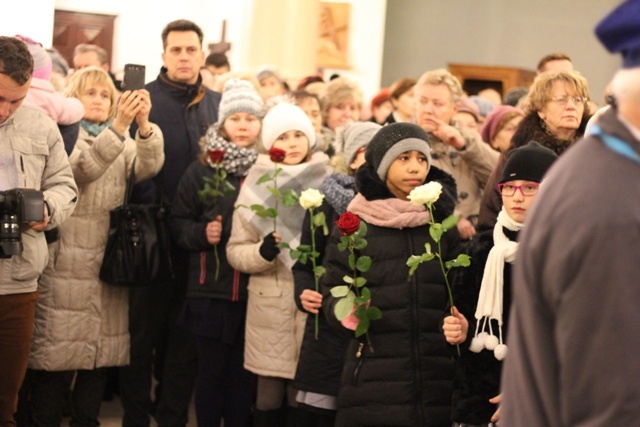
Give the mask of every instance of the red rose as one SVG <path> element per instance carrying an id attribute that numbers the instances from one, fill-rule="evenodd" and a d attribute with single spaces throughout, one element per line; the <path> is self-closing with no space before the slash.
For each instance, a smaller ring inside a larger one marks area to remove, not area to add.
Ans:
<path id="1" fill-rule="evenodd" d="M 283 162 L 286 156 L 286 151 L 278 148 L 272 147 L 269 151 L 270 160 L 275 163 L 279 163 Z"/>
<path id="2" fill-rule="evenodd" d="M 208 150 L 208 156 L 211 162 L 215 164 L 222 162 L 225 152 L 224 150 Z"/>
<path id="3" fill-rule="evenodd" d="M 360 226 L 360 218 L 356 215 L 347 211 L 346 213 L 342 214 L 339 218 L 335 223 L 338 228 L 339 228 L 341 235 L 345 236 L 352 235 L 357 232 Z"/>

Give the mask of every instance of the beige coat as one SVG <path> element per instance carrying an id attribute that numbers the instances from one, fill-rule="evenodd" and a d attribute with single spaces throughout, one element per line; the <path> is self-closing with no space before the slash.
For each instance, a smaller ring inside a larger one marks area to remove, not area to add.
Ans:
<path id="1" fill-rule="evenodd" d="M 13 152 L 14 167 L 15 173 L 21 177 L 15 186 L 25 188 L 30 188 L 43 191 L 44 198 L 49 208 L 49 218 L 48 229 L 57 227 L 69 217 L 75 208 L 78 190 L 72 174 L 67 155 L 64 150 L 63 140 L 55 123 L 39 111 L 26 106 L 20 106 L 12 116 L 0 124 L 0 143 Z M 0 295 L 34 292 L 37 290 L 37 279 L 47 264 L 48 254 L 44 233 L 35 231 L 27 227 L 21 227 L 23 250 L 21 255 L 15 255 L 10 258 L 0 259 Z M 7 189 L 8 182 L 2 182 L 2 190 Z"/>
<path id="2" fill-rule="evenodd" d="M 240 213 L 239 208 L 234 213 L 231 237 L 227 245 L 227 256 L 231 265 L 238 270 L 250 274 L 248 289 L 248 299 L 244 361 L 245 368 L 255 374 L 290 379 L 294 378 L 307 315 L 298 310 L 295 304 L 293 295 L 294 289 L 293 274 L 281 259 L 285 254 L 279 255 L 273 262 L 269 262 L 260 256 L 259 249 L 264 236 L 255 229 Z M 277 268 L 277 284 L 274 274 Z"/>
<path id="3" fill-rule="evenodd" d="M 250 274 L 248 289 L 248 302 L 246 323 L 244 364 L 246 369 L 259 375 L 290 379 L 294 378 L 307 315 L 298 310 L 295 304 L 293 276 L 291 269 L 293 262 L 287 249 L 283 249 L 273 262 L 266 261 L 258 252 L 267 230 L 273 230 L 272 219 L 259 219 L 244 207 L 237 207 L 233 216 L 232 231 L 227 247 L 227 257 L 230 264 L 237 270 Z M 309 161 L 296 165 L 280 165 L 281 170 L 278 176 L 278 188 L 282 193 L 289 189 L 299 194 L 306 188 L 320 189 L 325 176 L 329 174 L 328 157 L 323 153 L 314 153 Z M 256 184 L 264 172 L 273 172 L 273 164 L 267 155 L 259 155 L 246 178 L 235 205 L 249 206 L 256 203 L 274 207 L 267 184 Z M 278 232 L 284 241 L 294 248 L 298 246 L 305 212 L 299 204 L 292 207 L 281 207 L 277 218 Z"/>
<path id="4" fill-rule="evenodd" d="M 124 144 L 112 130 L 106 129 L 94 138 L 82 129 L 78 140 L 69 158 L 79 190 L 78 202 L 74 213 L 60 228 L 60 236 L 57 242 L 49 245 L 49 261 L 39 281 L 40 298 L 37 303 L 35 325 L 29 364 L 29 368 L 53 371 L 127 365 L 129 358 L 128 310 L 128 290 L 101 283 L 98 277 L 109 229 L 109 211 L 123 203 L 126 182 L 133 160 L 137 155 L 136 176 L 138 181 L 152 177 L 161 169 L 164 160 L 163 139 L 160 129 L 153 124 L 153 135 L 145 141 L 136 134 L 136 142 L 127 136 Z"/>
<path id="5" fill-rule="evenodd" d="M 477 216 L 479 212 L 483 189 L 498 161 L 499 153 L 482 141 L 480 135 L 476 132 L 462 132 L 466 144 L 464 150 L 459 151 L 430 135 L 432 150 L 432 164 L 437 167 L 452 175 L 457 184 L 458 200 L 454 214 L 466 218 Z"/>

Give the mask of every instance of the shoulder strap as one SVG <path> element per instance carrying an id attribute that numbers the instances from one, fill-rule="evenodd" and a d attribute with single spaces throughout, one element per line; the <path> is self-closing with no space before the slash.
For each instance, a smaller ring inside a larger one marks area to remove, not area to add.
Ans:
<path id="1" fill-rule="evenodd" d="M 136 178 L 135 177 L 135 167 L 137 156 L 135 156 L 132 165 L 131 170 L 128 177 L 126 187 L 124 201 L 124 205 L 128 205 L 130 203 L 130 199 L 133 191 L 133 187 L 135 183 Z"/>
<path id="2" fill-rule="evenodd" d="M 609 149 L 634 161 L 640 165 L 640 155 L 634 150 L 630 144 L 623 140 L 612 135 L 603 132 L 599 125 L 596 124 L 592 126 L 591 134 L 595 136 L 599 137 L 605 144 Z"/>

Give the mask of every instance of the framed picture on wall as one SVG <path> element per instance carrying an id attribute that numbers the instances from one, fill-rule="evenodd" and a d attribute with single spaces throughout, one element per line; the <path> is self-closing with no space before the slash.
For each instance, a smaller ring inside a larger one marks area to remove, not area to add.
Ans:
<path id="1" fill-rule="evenodd" d="M 319 36 L 316 62 L 318 67 L 337 68 L 349 68 L 348 59 L 349 26 L 350 12 L 351 5 L 347 3 L 320 2 L 320 11 Z"/>

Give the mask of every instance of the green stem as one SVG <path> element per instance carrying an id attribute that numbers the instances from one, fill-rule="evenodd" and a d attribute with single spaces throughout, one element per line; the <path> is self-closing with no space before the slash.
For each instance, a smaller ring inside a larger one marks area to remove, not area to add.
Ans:
<path id="1" fill-rule="evenodd" d="M 273 220 L 273 231 L 275 234 L 276 230 L 276 226 L 278 213 L 278 201 L 279 197 L 277 195 L 275 198 L 275 214 Z M 278 166 L 274 162 L 275 168 L 273 182 L 274 180 L 274 188 L 277 189 L 277 170 Z M 278 276 L 277 259 L 277 255 L 275 261 L 276 261 L 275 278 L 276 286 L 278 286 Z"/>
<path id="2" fill-rule="evenodd" d="M 454 313 L 454 308 L 453 310 L 454 304 L 453 297 L 450 285 L 448 279 L 448 271 L 446 271 L 443 260 L 441 256 L 442 250 L 441 243 L 441 239 L 438 239 L 437 244 L 438 248 L 438 252 L 435 254 L 438 258 L 443 276 L 445 281 L 446 288 L 450 305 L 450 312 L 452 316 Z M 428 205 L 429 210 L 431 218 L 431 223 L 433 223 L 433 214 L 431 205 Z M 458 356 L 460 356 L 460 349 L 459 344 L 456 344 Z"/>
<path id="3" fill-rule="evenodd" d="M 316 258 L 315 253 L 316 249 L 315 240 L 315 231 L 316 229 L 314 221 L 314 215 L 313 208 L 310 208 L 310 222 L 312 250 L 311 256 L 313 272 L 315 284 L 315 289 L 316 293 L 319 293 L 319 284 L 318 277 L 316 273 Z M 319 312 L 315 314 L 315 339 L 318 340 L 319 328 Z"/>

